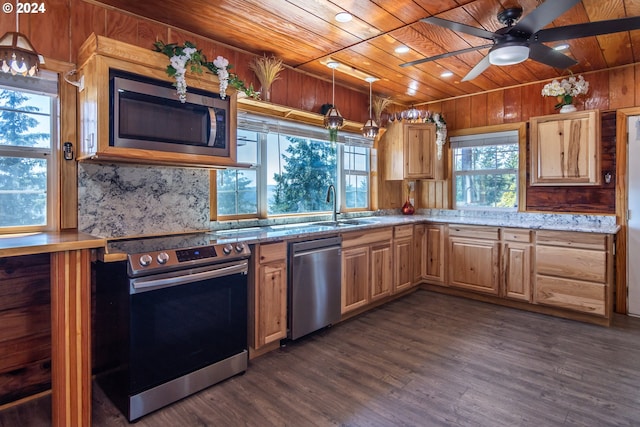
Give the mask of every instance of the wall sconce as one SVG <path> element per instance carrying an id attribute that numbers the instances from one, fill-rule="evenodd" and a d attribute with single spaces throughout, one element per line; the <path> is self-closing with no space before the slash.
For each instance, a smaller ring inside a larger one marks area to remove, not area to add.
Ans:
<path id="1" fill-rule="evenodd" d="M 610 171 L 606 171 L 604 175 L 604 180 L 606 184 L 610 184 L 612 179 L 612 175 Z"/>

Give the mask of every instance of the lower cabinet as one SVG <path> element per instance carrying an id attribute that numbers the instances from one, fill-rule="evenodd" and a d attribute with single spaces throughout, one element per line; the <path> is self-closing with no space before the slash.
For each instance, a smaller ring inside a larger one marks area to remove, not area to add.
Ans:
<path id="1" fill-rule="evenodd" d="M 421 225 L 423 232 L 418 234 L 421 239 L 419 252 L 421 261 L 420 266 L 420 277 L 429 283 L 445 285 L 446 281 L 445 271 L 446 261 L 445 243 L 447 226 L 444 224 L 425 224 Z"/>
<path id="2" fill-rule="evenodd" d="M 495 295 L 499 295 L 499 253 L 500 249 L 499 232 L 498 227 L 462 226 L 449 227 L 449 248 L 448 253 L 449 271 L 449 286 Z"/>
<path id="3" fill-rule="evenodd" d="M 538 231 L 537 236 L 535 268 L 536 272 L 533 295 L 535 304 L 546 305 L 606 317 L 610 317 L 611 293 L 613 281 L 613 244 L 611 236 L 602 234 L 555 231 Z"/>
<path id="4" fill-rule="evenodd" d="M 532 268 L 532 231 L 524 229 L 502 229 L 502 260 L 501 273 L 503 288 L 502 297 L 529 302 L 532 300 L 531 286 Z"/>
<path id="5" fill-rule="evenodd" d="M 249 345 L 256 350 L 270 343 L 286 338 L 287 332 L 287 248 L 286 241 L 256 245 L 253 251 L 254 255 L 251 270 L 249 298 L 253 314 L 249 327 Z"/>
<path id="6" fill-rule="evenodd" d="M 393 287 L 392 292 L 395 293 L 403 291 L 410 288 L 414 285 L 414 274 L 413 263 L 414 257 L 413 253 L 414 247 L 414 227 L 411 223 L 410 225 L 403 225 L 394 227 L 393 251 L 394 269 Z"/>
<path id="7" fill-rule="evenodd" d="M 393 228 L 389 227 L 379 229 L 342 233 L 342 285 L 341 312 L 344 314 L 367 305 L 372 301 L 385 297 L 391 294 L 393 278 L 392 247 Z"/>
<path id="8" fill-rule="evenodd" d="M 361 246 L 342 250 L 342 285 L 341 310 L 342 314 L 368 304 L 369 270 L 370 250 L 368 246 Z"/>

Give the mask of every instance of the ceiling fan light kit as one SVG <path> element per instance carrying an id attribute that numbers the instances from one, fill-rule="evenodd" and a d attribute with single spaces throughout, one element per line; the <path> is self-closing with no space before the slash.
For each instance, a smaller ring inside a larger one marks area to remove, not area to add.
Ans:
<path id="1" fill-rule="evenodd" d="M 502 66 L 518 64 L 529 58 L 529 47 L 525 45 L 515 44 L 513 45 L 501 46 L 495 49 L 491 49 L 489 53 L 489 62 L 493 65 Z"/>

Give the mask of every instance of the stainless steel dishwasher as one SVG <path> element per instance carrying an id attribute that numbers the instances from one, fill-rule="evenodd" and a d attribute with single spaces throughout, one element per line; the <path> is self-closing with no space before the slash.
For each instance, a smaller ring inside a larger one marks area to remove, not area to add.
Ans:
<path id="1" fill-rule="evenodd" d="M 292 243 L 289 244 L 289 275 L 288 292 L 289 298 L 288 323 L 289 327 L 288 338 L 294 340 L 339 321 L 341 316 L 341 236 Z"/>

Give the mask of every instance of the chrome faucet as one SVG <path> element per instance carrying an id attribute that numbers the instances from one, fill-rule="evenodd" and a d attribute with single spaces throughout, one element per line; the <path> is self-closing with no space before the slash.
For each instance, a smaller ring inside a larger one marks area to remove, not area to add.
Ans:
<path id="1" fill-rule="evenodd" d="M 337 207 L 336 192 L 335 188 L 333 184 L 330 184 L 328 188 L 326 197 L 326 201 L 327 203 L 331 201 L 331 193 L 333 190 L 333 206 L 332 217 L 332 221 L 335 222 L 337 221 Z"/>

